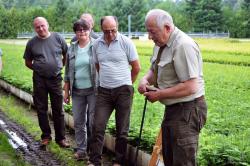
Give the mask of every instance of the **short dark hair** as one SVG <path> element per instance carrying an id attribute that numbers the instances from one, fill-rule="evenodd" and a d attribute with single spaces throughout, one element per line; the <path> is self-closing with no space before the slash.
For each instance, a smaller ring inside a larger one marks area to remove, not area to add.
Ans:
<path id="1" fill-rule="evenodd" d="M 78 29 L 83 28 L 85 30 L 89 30 L 90 28 L 90 24 L 85 20 L 80 19 L 76 21 L 73 25 L 73 30 L 75 33 Z"/>

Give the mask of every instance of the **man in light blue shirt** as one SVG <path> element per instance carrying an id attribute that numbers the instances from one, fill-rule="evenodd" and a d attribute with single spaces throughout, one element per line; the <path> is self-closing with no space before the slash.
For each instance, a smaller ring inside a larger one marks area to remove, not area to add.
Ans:
<path id="1" fill-rule="evenodd" d="M 115 108 L 116 128 L 115 160 L 113 161 L 113 165 L 124 165 L 127 146 L 127 137 L 129 129 L 130 114 L 134 90 L 132 85 L 135 81 L 140 70 L 140 65 L 137 52 L 135 46 L 130 39 L 118 32 L 118 22 L 116 16 L 106 16 L 101 19 L 101 28 L 104 34 L 93 43 L 93 51 L 94 59 L 99 76 L 100 85 L 98 89 L 98 93 L 96 106 L 95 119 L 93 127 L 93 135 L 90 146 L 90 152 L 89 165 L 93 165 L 97 166 L 101 165 L 101 157 L 106 126 L 109 118 Z"/>

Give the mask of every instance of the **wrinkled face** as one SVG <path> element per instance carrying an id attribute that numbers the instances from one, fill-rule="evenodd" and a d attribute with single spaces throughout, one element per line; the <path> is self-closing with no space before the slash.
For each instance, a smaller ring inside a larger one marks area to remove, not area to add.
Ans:
<path id="1" fill-rule="evenodd" d="M 145 22 L 147 23 L 145 23 L 148 34 L 148 38 L 153 40 L 156 45 L 160 47 L 166 44 L 170 35 L 170 28 L 168 26 L 164 26 L 163 28 L 158 27 L 156 23 L 156 20 L 154 18 L 150 18 Z"/>
<path id="2" fill-rule="evenodd" d="M 117 29 L 118 31 L 116 21 L 113 19 L 107 19 L 103 21 L 102 26 L 102 30 L 104 34 L 104 39 L 109 42 L 113 41 L 114 40 L 115 40 L 117 33 Z"/>
<path id="3" fill-rule="evenodd" d="M 39 19 L 35 19 L 33 23 L 34 29 L 39 37 L 44 38 L 48 36 L 49 35 L 49 31 L 48 30 L 49 26 L 46 20 L 45 19 L 37 18 Z"/>
<path id="4" fill-rule="evenodd" d="M 89 39 L 90 31 L 90 29 L 84 29 L 84 28 L 80 26 L 76 29 L 76 33 L 75 31 L 77 39 L 80 41 L 85 41 Z"/>

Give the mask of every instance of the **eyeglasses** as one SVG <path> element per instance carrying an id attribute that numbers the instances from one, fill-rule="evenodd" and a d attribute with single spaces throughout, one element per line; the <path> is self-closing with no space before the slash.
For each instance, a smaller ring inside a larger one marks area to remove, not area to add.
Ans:
<path id="1" fill-rule="evenodd" d="M 113 30 L 103 30 L 104 35 L 105 34 L 116 33 L 118 31 L 115 29 L 111 29 Z"/>
<path id="2" fill-rule="evenodd" d="M 82 33 L 82 32 L 86 33 L 90 30 L 86 29 L 77 29 L 76 32 L 78 33 Z"/>

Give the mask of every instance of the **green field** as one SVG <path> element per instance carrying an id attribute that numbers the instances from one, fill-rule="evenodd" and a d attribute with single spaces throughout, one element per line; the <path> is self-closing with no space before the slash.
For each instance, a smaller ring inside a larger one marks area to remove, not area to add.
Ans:
<path id="1" fill-rule="evenodd" d="M 200 46 L 204 62 L 204 76 L 206 85 L 206 97 L 208 105 L 208 120 L 206 125 L 202 132 L 200 139 L 199 165 L 250 165 L 250 86 L 250 41 L 242 41 L 234 39 L 195 39 Z M 13 44 L 5 44 L 0 40 L 0 46 L 4 53 L 3 59 L 4 67 L 2 73 L 1 78 L 29 92 L 32 92 L 32 73 L 24 66 L 23 57 L 24 46 Z M 142 138 L 142 148 L 147 151 L 151 151 L 155 141 L 155 138 L 159 130 L 164 112 L 164 107 L 158 103 L 149 103 L 146 115 Z M 144 102 L 144 98 L 137 91 L 138 80 L 135 85 L 135 93 L 132 113 L 131 118 L 130 139 L 132 144 L 134 143 L 139 134 L 139 130 Z M 152 51 L 153 43 L 148 41 L 143 41 L 135 40 L 142 67 L 139 79 L 145 74 L 149 67 L 149 61 Z M 112 117 L 108 127 L 110 133 L 114 132 L 114 117 Z"/>

